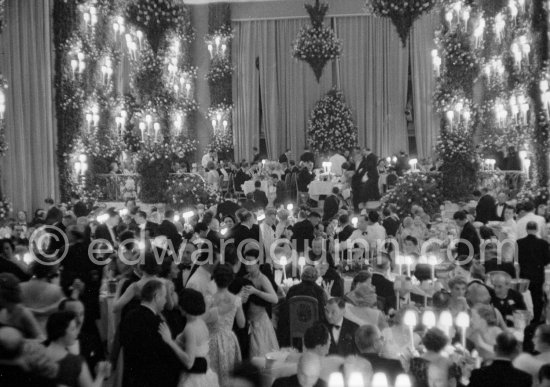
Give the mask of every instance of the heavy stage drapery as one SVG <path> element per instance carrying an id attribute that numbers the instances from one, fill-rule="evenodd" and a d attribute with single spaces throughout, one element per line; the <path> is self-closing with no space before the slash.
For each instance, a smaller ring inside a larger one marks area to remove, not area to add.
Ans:
<path id="1" fill-rule="evenodd" d="M 334 24 L 336 35 L 344 41 L 344 55 L 335 63 L 328 63 L 320 82 L 316 83 L 312 70 L 304 63 L 291 58 L 291 45 L 301 27 L 306 23 L 308 19 L 292 19 L 241 21 L 235 23 L 234 64 L 237 70 L 234 77 L 234 95 L 235 105 L 234 124 L 237 157 L 249 159 L 252 147 L 259 144 L 260 124 L 265 134 L 269 158 L 274 158 L 288 146 L 296 153 L 300 153 L 306 143 L 308 117 L 316 102 L 334 85 L 340 88 L 352 110 L 359 129 L 359 145 L 370 147 L 381 156 L 408 149 L 408 143 L 405 116 L 409 59 L 409 47 L 403 47 L 389 19 L 369 16 L 348 16 L 330 19 Z M 419 156 L 423 157 L 430 154 L 432 141 L 423 136 L 433 136 L 437 129 L 430 114 L 433 78 L 431 62 L 424 60 L 430 56 L 434 27 L 423 20 L 421 33 L 416 33 L 411 39 L 428 39 L 428 43 L 410 43 L 418 50 L 429 50 L 410 55 L 416 71 L 413 76 L 430 79 L 413 82 L 413 87 L 423 87 L 422 91 L 415 92 L 415 97 L 420 99 L 420 104 L 430 104 L 429 109 L 415 106 L 417 138 L 422 138 Z"/>
<path id="2" fill-rule="evenodd" d="M 53 48 L 51 37 L 51 0 L 7 0 L 5 14 L 6 25 L 1 37 L 3 53 L 0 63 L 0 70 L 8 81 L 6 119 L 6 139 L 9 145 L 7 155 L 1 161 L 1 168 L 3 188 L 16 209 L 26 209 L 42 207 L 44 198 L 57 196 L 56 141 L 54 118 L 52 78 L 53 60 L 52 56 Z"/>

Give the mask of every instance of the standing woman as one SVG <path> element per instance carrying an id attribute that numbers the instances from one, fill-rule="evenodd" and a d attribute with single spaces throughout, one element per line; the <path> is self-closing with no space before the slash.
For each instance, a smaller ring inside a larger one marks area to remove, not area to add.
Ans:
<path id="1" fill-rule="evenodd" d="M 251 281 L 252 285 L 245 286 L 244 290 L 249 296 L 249 307 L 247 313 L 247 319 L 250 324 L 250 343 L 249 358 L 260 356 L 261 357 L 274 350 L 279 350 L 279 346 L 273 325 L 267 313 L 266 307 L 278 303 L 278 297 L 270 281 L 260 270 L 258 261 L 259 252 L 256 248 L 245 252 L 245 266 L 247 274 L 245 278 Z"/>
<path id="2" fill-rule="evenodd" d="M 220 187 L 220 176 L 213 161 L 209 161 L 206 168 L 206 177 L 205 179 L 208 185 L 212 187 L 214 190 L 218 191 Z"/>

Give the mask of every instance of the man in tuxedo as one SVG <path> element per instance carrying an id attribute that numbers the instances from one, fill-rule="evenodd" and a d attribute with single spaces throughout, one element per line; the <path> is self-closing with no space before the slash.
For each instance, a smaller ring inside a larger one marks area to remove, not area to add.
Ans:
<path id="1" fill-rule="evenodd" d="M 236 173 L 234 178 L 234 182 L 235 190 L 238 191 L 243 191 L 242 185 L 247 181 L 251 179 L 251 175 L 247 172 L 248 166 L 247 162 L 242 162 L 239 169 Z"/>
<path id="2" fill-rule="evenodd" d="M 488 188 L 482 188 L 481 192 L 477 191 L 474 192 L 474 196 L 479 196 L 478 203 L 476 207 L 476 216 L 475 220 L 482 223 L 487 224 L 487 222 L 495 219 L 496 215 L 496 203 L 494 198 L 490 194 Z"/>
<path id="3" fill-rule="evenodd" d="M 157 231 L 158 235 L 164 235 L 167 239 L 171 241 L 174 248 L 176 252 L 178 251 L 183 239 L 174 223 L 174 217 L 175 213 L 174 210 L 169 209 L 164 212 L 164 219 L 158 227 Z"/>
<path id="4" fill-rule="evenodd" d="M 77 193 L 73 192 L 71 194 L 71 198 L 72 210 L 76 217 L 84 217 L 88 215 L 89 211 L 86 205 L 81 201 L 79 196 Z"/>
<path id="5" fill-rule="evenodd" d="M 550 248 L 549 243 L 537 236 L 538 226 L 536 222 L 530 221 L 526 226 L 528 235 L 524 238 L 517 240 L 518 254 L 518 261 L 520 269 L 520 277 L 529 280 L 529 289 L 531 293 L 533 303 L 534 321 L 539 322 L 543 306 L 543 286 L 545 279 L 545 268 L 550 262 Z"/>
<path id="6" fill-rule="evenodd" d="M 306 218 L 305 212 L 300 211 L 299 218 L 303 219 L 295 224 L 293 228 L 293 238 L 296 244 L 296 248 L 299 253 L 305 252 L 306 246 L 310 247 L 311 243 L 314 238 L 314 232 L 315 228 L 321 219 L 319 214 L 315 212 L 311 212 Z"/>
<path id="7" fill-rule="evenodd" d="M 297 374 L 292 376 L 279 378 L 274 381 L 272 387 L 323 387 L 327 385 L 320 377 L 321 373 L 321 360 L 319 356 L 310 352 L 306 352 L 299 358 L 297 369 Z"/>
<path id="8" fill-rule="evenodd" d="M 338 196 L 340 192 L 338 187 L 332 187 L 332 194 L 327 197 L 324 202 L 323 209 L 323 222 L 328 222 L 334 218 L 337 214 L 339 210 L 340 206 L 340 200 Z"/>
<path id="9" fill-rule="evenodd" d="M 324 357 L 328 355 L 330 346 L 330 334 L 325 324 L 321 322 L 315 322 L 312 326 L 307 329 L 304 334 L 303 339 L 305 350 L 304 352 L 311 352 L 316 354 L 321 357 Z"/>
<path id="10" fill-rule="evenodd" d="M 46 224 L 51 225 L 62 221 L 63 212 L 60 209 L 56 207 L 52 198 L 46 198 L 44 201 L 46 205 L 47 211 L 45 220 Z"/>
<path id="11" fill-rule="evenodd" d="M 376 201 L 380 199 L 379 186 L 378 188 L 379 178 L 379 174 L 377 166 L 378 158 L 369 148 L 363 149 L 363 154 L 366 161 L 367 175 L 368 179 L 365 184 L 365 194 L 364 201 Z"/>
<path id="12" fill-rule="evenodd" d="M 491 220 L 501 221 L 505 221 L 504 217 L 505 211 L 508 208 L 512 208 L 506 203 L 508 199 L 508 195 L 504 192 L 500 192 L 497 196 L 497 201 L 495 209 L 495 217 Z"/>
<path id="13" fill-rule="evenodd" d="M 492 297 L 491 303 L 500 313 L 506 322 L 508 326 L 513 327 L 513 313 L 517 310 L 528 310 L 522 295 L 517 291 L 511 288 L 511 276 L 505 273 L 498 273 L 492 277 L 492 282 L 494 290 Z"/>
<path id="14" fill-rule="evenodd" d="M 494 347 L 495 351 L 495 358 L 490 366 L 486 366 L 472 371 L 469 387 L 530 387 L 532 384 L 532 377 L 527 373 L 514 368 L 512 362 L 514 358 L 518 355 L 518 342 L 512 333 L 508 332 L 503 332 L 497 336 L 496 343 Z"/>
<path id="15" fill-rule="evenodd" d="M 349 215 L 347 214 L 341 214 L 338 219 L 339 223 L 339 226 L 341 230 L 337 235 L 337 238 L 336 238 L 339 242 L 343 242 L 350 238 L 350 237 L 356 229 L 350 224 Z"/>
<path id="16" fill-rule="evenodd" d="M 353 197 L 353 204 L 355 212 L 359 212 L 359 204 L 365 201 L 364 196 L 364 186 L 366 182 L 367 178 L 368 166 L 366 158 L 364 157 L 359 148 L 355 148 L 355 172 L 351 180 L 351 186 Z"/>
<path id="17" fill-rule="evenodd" d="M 387 253 L 381 252 L 378 256 L 374 263 L 372 278 L 372 284 L 375 288 L 376 294 L 379 299 L 383 301 L 384 307 L 384 312 L 387 314 L 389 310 L 396 307 L 396 299 L 393 282 L 386 278 L 388 272 L 391 264 L 391 258 Z"/>
<path id="18" fill-rule="evenodd" d="M 400 226 L 400 222 L 398 216 L 394 212 L 394 205 L 389 206 L 384 208 L 382 214 L 384 218 L 382 224 L 386 231 L 388 238 L 391 238 L 396 236 Z"/>
<path id="19" fill-rule="evenodd" d="M 308 193 L 308 185 L 313 181 L 315 177 L 313 173 L 311 172 L 313 168 L 313 162 L 304 162 L 302 167 L 299 172 L 297 176 L 297 184 L 299 192 Z"/>
<path id="20" fill-rule="evenodd" d="M 268 199 L 266 194 L 261 188 L 261 183 L 259 180 L 254 182 L 255 189 L 253 193 L 253 200 L 257 208 L 262 210 L 266 208 L 268 204 Z"/>
<path id="21" fill-rule="evenodd" d="M 473 258 L 472 253 L 474 256 L 479 255 L 480 249 L 480 239 L 478 235 L 477 231 L 473 225 L 469 222 L 466 213 L 463 211 L 458 211 L 454 213 L 453 218 L 458 226 L 462 229 L 459 237 L 460 241 L 458 243 L 456 248 L 458 256 L 462 255 L 467 256 Z"/>
<path id="22" fill-rule="evenodd" d="M 279 176 L 276 174 L 272 174 L 271 177 L 273 185 L 275 188 L 275 198 L 273 204 L 273 205 L 276 209 L 282 205 L 284 205 L 287 199 L 287 190 L 285 182 L 279 179 Z"/>
<path id="23" fill-rule="evenodd" d="M 327 301 L 325 308 L 326 325 L 331 335 L 331 343 L 329 351 L 329 354 L 334 355 L 344 356 L 352 355 L 357 353 L 357 348 L 355 344 L 355 335 L 358 325 L 344 317 L 345 311 L 345 301 L 340 298 L 332 298 Z"/>
<path id="24" fill-rule="evenodd" d="M 253 158 L 251 162 L 252 164 L 256 164 L 261 163 L 262 159 L 259 149 L 257 147 L 253 147 Z"/>
<path id="25" fill-rule="evenodd" d="M 308 147 L 305 147 L 304 149 L 304 153 L 301 155 L 300 160 L 301 162 L 305 163 L 309 163 L 314 164 L 315 162 L 315 158 L 314 153 L 310 151 Z"/>
<path id="26" fill-rule="evenodd" d="M 161 313 L 166 303 L 166 287 L 161 281 L 153 279 L 147 282 L 141 290 L 141 305 L 127 314 L 121 323 L 121 343 L 124 350 L 124 373 L 123 386 L 131 387 L 135 386 L 150 387 L 162 386 L 171 387 L 176 387 L 184 367 L 168 344 L 166 344 L 159 333 L 159 327 L 163 320 Z M 202 359 L 203 363 L 201 371 L 206 373 L 206 361 Z"/>
<path id="27" fill-rule="evenodd" d="M 281 164 L 286 164 L 290 161 L 291 157 L 291 149 L 286 149 L 286 151 L 282 154 L 280 156 L 278 162 Z"/>
<path id="28" fill-rule="evenodd" d="M 95 239 L 103 239 L 111 244 L 111 247 L 115 248 L 117 245 L 117 237 L 116 228 L 120 222 L 120 217 L 118 213 L 114 208 L 108 208 L 107 213 L 108 217 L 105 223 L 98 225 L 95 231 Z"/>
<path id="29" fill-rule="evenodd" d="M 225 201 L 217 205 L 217 216 L 220 221 L 224 219 L 226 216 L 230 216 L 234 219 L 236 217 L 236 213 L 241 207 L 236 203 L 236 199 L 234 193 L 228 192 L 225 196 Z"/>
<path id="30" fill-rule="evenodd" d="M 157 224 L 147 220 L 147 215 L 145 211 L 139 210 L 136 214 L 135 218 L 136 224 L 137 224 L 141 234 L 144 236 L 146 235 L 146 230 L 150 231 L 149 232 L 149 237 L 154 238 L 157 234 L 158 225 Z"/>
<path id="31" fill-rule="evenodd" d="M 394 385 L 398 375 L 405 372 L 399 360 L 383 358 L 379 354 L 383 348 L 384 342 L 379 329 L 373 325 L 363 325 L 356 330 L 355 337 L 355 342 L 359 351 L 359 355 L 367 360 L 371 363 L 374 373 L 381 372 L 387 376 L 390 385 Z"/>

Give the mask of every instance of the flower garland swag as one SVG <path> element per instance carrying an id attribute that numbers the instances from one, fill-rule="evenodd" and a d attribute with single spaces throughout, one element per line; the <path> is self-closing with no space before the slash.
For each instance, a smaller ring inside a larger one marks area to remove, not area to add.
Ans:
<path id="1" fill-rule="evenodd" d="M 219 195 L 216 191 L 212 190 L 200 176 L 192 174 L 186 174 L 180 177 L 175 177 L 167 180 L 165 184 L 169 187 L 166 193 L 167 199 L 167 203 L 173 208 L 177 210 L 182 210 L 195 207 L 200 204 L 203 204 L 207 208 L 218 203 L 220 199 Z"/>
<path id="2" fill-rule="evenodd" d="M 189 11 L 186 6 L 167 0 L 139 0 L 131 2 L 124 0 L 81 0 L 73 2 L 59 0 L 54 3 L 54 20 L 56 109 L 58 124 L 58 160 L 62 200 L 66 199 L 71 191 L 77 191 L 84 197 L 101 197 L 94 174 L 108 172 L 109 165 L 115 161 L 123 164 L 123 170 L 132 173 L 146 170 L 145 161 L 150 159 L 155 168 L 165 168 L 159 174 L 168 175 L 172 165 L 168 163 L 159 165 L 157 159 L 170 160 L 181 159 L 182 149 L 191 153 L 196 144 L 187 140 L 188 128 L 192 126 L 193 112 L 198 109 L 193 97 L 193 86 L 196 70 L 189 66 L 189 45 L 193 38 Z M 144 184 L 158 188 L 157 182 L 146 179 L 154 174 L 145 173 Z M 126 78 L 122 72 L 129 72 L 130 83 L 116 81 Z M 147 198 L 155 203 L 162 193 L 157 189 L 158 198 Z"/>
<path id="3" fill-rule="evenodd" d="M 428 12 L 440 1 L 436 0 L 403 1 L 405 0 L 366 0 L 366 6 L 367 14 L 382 17 L 389 17 L 392 21 L 402 42 L 403 46 L 405 46 L 412 26 L 415 20 L 419 18 L 423 14 Z"/>
<path id="4" fill-rule="evenodd" d="M 341 56 L 342 50 L 342 41 L 337 39 L 332 29 L 323 25 L 323 21 L 328 10 L 328 4 L 320 4 L 319 0 L 315 0 L 315 5 L 306 4 L 305 7 L 310 17 L 311 25 L 302 28 L 293 44 L 293 48 L 292 53 L 293 57 L 308 63 L 314 72 L 317 82 L 319 82 L 325 66 L 327 62 Z"/>
<path id="5" fill-rule="evenodd" d="M 421 206 L 428 215 L 433 216 L 440 212 L 440 205 L 445 200 L 442 189 L 441 174 L 409 173 L 400 179 L 394 188 L 381 198 L 381 202 L 385 205 L 392 204 L 396 206 L 398 217 L 403 218 L 411 215 L 411 210 L 413 205 Z"/>
<path id="6" fill-rule="evenodd" d="M 209 5 L 209 32 L 205 39 L 210 57 L 210 69 L 206 76 L 209 88 L 211 105 L 208 112 L 208 117 L 212 125 L 212 137 L 207 149 L 217 152 L 219 159 L 233 160 L 234 156 L 233 131 L 231 123 L 232 109 L 232 82 L 233 66 L 231 60 L 231 43 L 233 36 L 233 32 L 231 28 L 231 15 L 230 5 L 226 3 Z"/>
<path id="7" fill-rule="evenodd" d="M 480 166 L 479 158 L 473 140 L 473 134 L 470 130 L 445 131 L 444 129 L 441 133 L 436 144 L 436 152 L 439 158 L 443 162 L 440 168 L 441 176 L 441 186 L 443 197 L 447 200 L 457 201 L 467 197 L 476 187 L 478 180 L 478 173 Z"/>
<path id="8" fill-rule="evenodd" d="M 335 150 L 342 152 L 347 149 L 350 149 L 357 144 L 357 128 L 352 119 L 352 114 L 351 110 L 346 104 L 342 92 L 336 89 L 332 89 L 316 104 L 310 116 L 308 123 L 308 141 L 313 150 L 320 153 L 323 153 Z"/>

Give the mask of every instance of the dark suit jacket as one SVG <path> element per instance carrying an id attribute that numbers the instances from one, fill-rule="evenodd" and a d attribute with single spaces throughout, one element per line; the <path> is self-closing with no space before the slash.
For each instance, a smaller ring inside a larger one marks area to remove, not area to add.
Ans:
<path id="1" fill-rule="evenodd" d="M 159 226 L 157 230 L 157 235 L 164 235 L 167 239 L 171 241 L 173 245 L 176 252 L 178 251 L 183 239 L 179 233 L 176 226 L 169 220 L 165 219 Z"/>
<path id="2" fill-rule="evenodd" d="M 157 236 L 158 234 L 158 229 L 159 225 L 156 223 L 150 221 L 146 221 L 145 226 L 145 230 L 150 230 L 150 236 L 153 237 Z"/>
<path id="3" fill-rule="evenodd" d="M 61 222 L 62 220 L 63 215 L 62 211 L 58 208 L 54 206 L 54 207 L 50 208 L 47 212 L 45 220 L 46 224 L 52 225 L 58 222 Z"/>
<path id="4" fill-rule="evenodd" d="M 232 216 L 234 218 L 237 216 L 235 215 L 236 211 L 240 209 L 240 207 L 237 203 L 230 201 L 224 201 L 217 206 L 217 215 L 220 220 L 223 220 L 224 217 L 228 215 Z"/>
<path id="5" fill-rule="evenodd" d="M 280 205 L 285 203 L 287 199 L 287 188 L 285 182 L 281 180 L 280 179 L 277 183 L 276 188 L 276 197 L 274 201 L 274 205 L 276 208 Z"/>
<path id="6" fill-rule="evenodd" d="M 363 353 L 359 355 L 371 363 L 374 373 L 381 372 L 387 375 L 389 384 L 394 385 L 396 377 L 400 374 L 405 372 L 399 360 L 383 358 L 377 354 L 371 353 Z"/>
<path id="7" fill-rule="evenodd" d="M 355 344 L 355 333 L 359 326 L 355 323 L 348 320 L 344 318 L 341 326 L 339 338 L 338 343 L 335 343 L 334 338 L 332 332 L 332 328 L 329 324 L 325 322 L 326 326 L 330 333 L 331 341 L 329 352 L 330 355 L 334 355 L 345 356 L 356 354 L 358 352 L 357 348 Z"/>
<path id="8" fill-rule="evenodd" d="M 502 212 L 500 213 L 498 213 L 498 203 L 496 203 L 495 206 L 495 216 L 493 220 L 498 221 L 504 221 L 504 214 L 506 209 L 509 208 L 513 208 L 507 204 L 504 204 L 502 208 Z"/>
<path id="9" fill-rule="evenodd" d="M 154 387 L 159 386 L 176 387 L 181 373 L 184 367 L 173 351 L 163 340 L 158 332 L 161 318 L 146 307 L 140 305 L 126 315 L 121 324 L 120 334 L 122 347 L 124 351 L 124 386 L 133 386 Z"/>
<path id="10" fill-rule="evenodd" d="M 460 238 L 469 241 L 473 248 L 474 255 L 478 255 L 480 251 L 480 239 L 474 226 L 468 221 L 464 226 L 460 234 Z M 457 245 L 457 255 L 467 255 L 471 254 L 469 247 L 465 243 L 459 242 Z"/>
<path id="11" fill-rule="evenodd" d="M 380 273 L 373 273 L 372 278 L 372 284 L 375 288 L 377 296 L 384 299 L 384 312 L 386 313 L 392 308 L 396 308 L 396 298 L 394 288 L 394 283 L 386 278 Z"/>
<path id="12" fill-rule="evenodd" d="M 355 190 L 361 188 L 363 175 L 364 176 L 367 172 L 368 170 L 368 166 L 367 159 L 363 157 L 360 162 L 358 167 L 355 170 L 355 172 L 351 180 L 351 186 L 353 190 Z"/>
<path id="13" fill-rule="evenodd" d="M 72 209 L 76 217 L 78 217 L 87 216 L 89 213 L 88 207 L 82 201 L 78 201 L 73 205 Z"/>
<path id="14" fill-rule="evenodd" d="M 300 157 L 300 161 L 306 162 L 310 162 L 315 163 L 315 158 L 314 153 L 310 151 L 305 151 Z"/>
<path id="15" fill-rule="evenodd" d="M 215 249 L 217 250 L 215 251 L 219 251 L 220 247 L 220 240 L 222 239 L 222 235 L 219 233 L 215 231 L 211 230 L 209 230 L 206 235 L 206 239 L 210 241 Z"/>
<path id="16" fill-rule="evenodd" d="M 337 238 L 339 242 L 341 242 L 345 241 L 352 235 L 355 230 L 353 226 L 351 225 L 347 225 L 338 233 Z"/>
<path id="17" fill-rule="evenodd" d="M 378 183 L 379 173 L 377 167 L 378 158 L 374 153 L 370 153 L 366 158 L 366 162 L 367 172 L 368 178 L 376 180 L 377 185 Z"/>
<path id="18" fill-rule="evenodd" d="M 264 209 L 268 204 L 268 200 L 267 196 L 265 192 L 259 189 L 255 189 L 253 193 L 253 197 L 254 203 L 255 203 L 257 208 Z"/>
<path id="19" fill-rule="evenodd" d="M 395 218 L 390 216 L 390 217 L 385 218 L 382 223 L 382 224 L 386 231 L 387 236 L 389 237 L 396 236 L 400 225 L 400 222 L 396 219 Z"/>
<path id="20" fill-rule="evenodd" d="M 336 195 L 330 195 L 325 199 L 323 207 L 323 221 L 329 221 L 338 213 L 340 201 Z"/>
<path id="21" fill-rule="evenodd" d="M 303 167 L 299 172 L 297 176 L 297 181 L 298 191 L 301 192 L 308 192 L 308 186 L 314 179 L 314 175 L 309 171 L 307 167 Z"/>
<path id="22" fill-rule="evenodd" d="M 544 240 L 533 235 L 528 235 L 528 236 L 517 241 L 518 251 L 518 260 L 520 268 L 520 278 L 530 279 L 531 284 L 543 285 L 544 281 L 544 267 L 550 263 L 550 244 Z"/>
<path id="23" fill-rule="evenodd" d="M 108 241 L 109 241 L 113 246 L 116 241 L 111 237 L 111 234 L 107 225 L 105 224 L 99 224 L 96 229 L 95 232 L 95 239 L 104 239 Z M 116 233 L 116 228 L 113 228 L 113 233 L 116 239 L 117 236 Z"/>
<path id="24" fill-rule="evenodd" d="M 491 195 L 487 194 L 482 196 L 479 201 L 476 207 L 476 216 L 475 220 L 486 224 L 487 222 L 496 218 L 496 201 Z"/>
<path id="25" fill-rule="evenodd" d="M 274 381 L 272 385 L 272 387 L 301 387 L 301 386 L 298 380 L 297 375 L 291 375 L 293 376 L 279 378 Z M 327 383 L 321 379 L 318 379 L 316 383 L 315 382 L 314 387 L 326 387 Z"/>
<path id="26" fill-rule="evenodd" d="M 235 190 L 238 191 L 243 191 L 242 185 L 247 181 L 251 179 L 251 176 L 245 172 L 240 169 L 239 169 L 235 175 L 234 180 Z"/>
<path id="27" fill-rule="evenodd" d="M 308 219 L 295 223 L 293 230 L 293 234 L 292 238 L 296 241 L 296 247 L 298 252 L 302 252 L 305 250 L 306 240 L 309 247 L 311 242 L 314 238 L 314 226 Z"/>
<path id="28" fill-rule="evenodd" d="M 514 368 L 511 362 L 503 360 L 496 360 L 489 366 L 472 371 L 469 387 L 530 387 L 532 384 L 532 378 L 529 374 Z"/>

